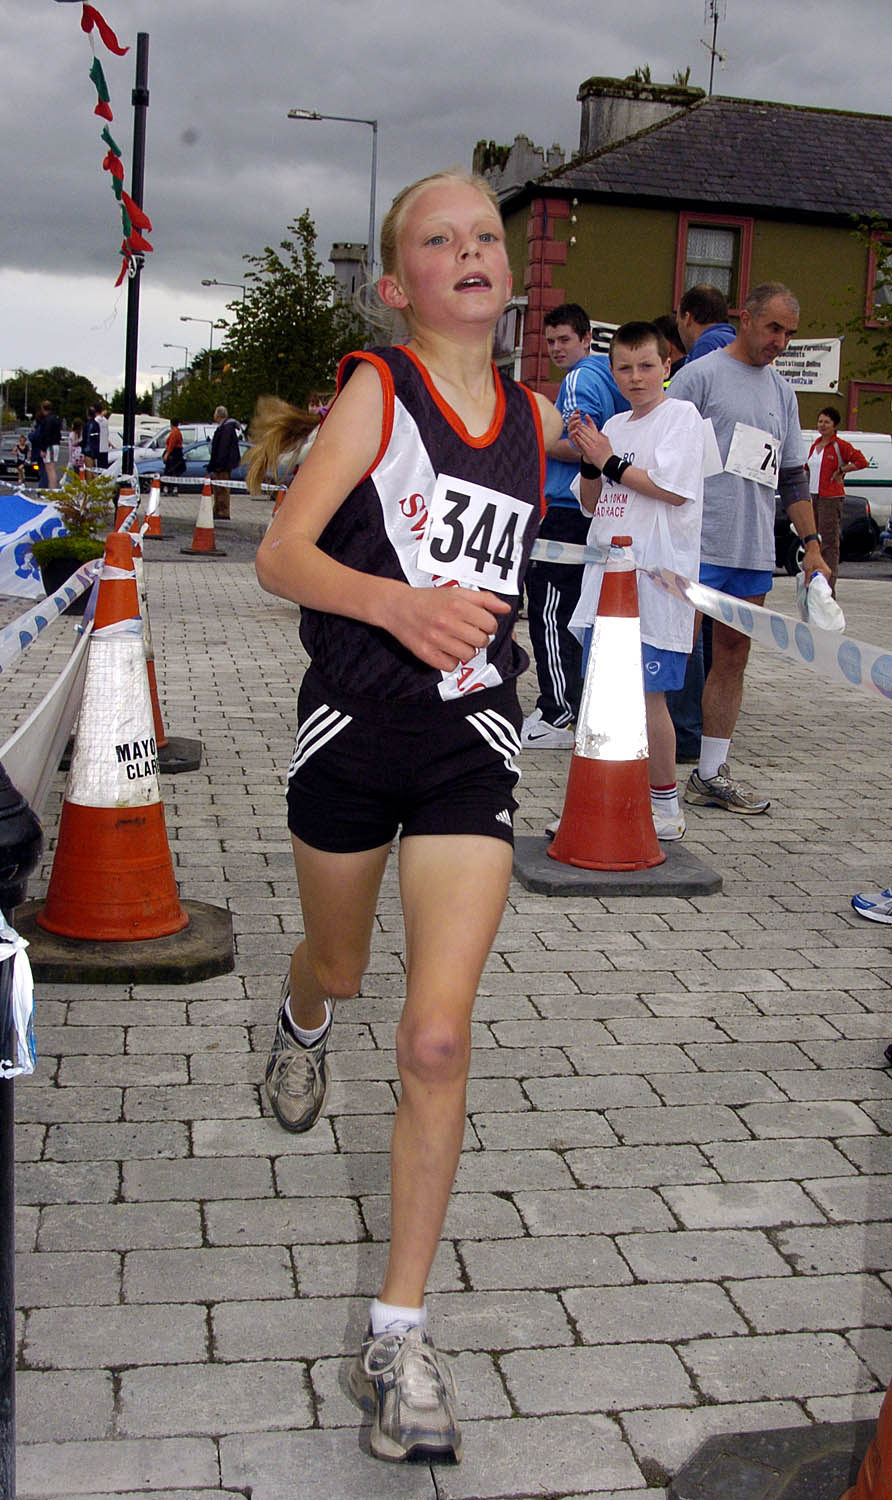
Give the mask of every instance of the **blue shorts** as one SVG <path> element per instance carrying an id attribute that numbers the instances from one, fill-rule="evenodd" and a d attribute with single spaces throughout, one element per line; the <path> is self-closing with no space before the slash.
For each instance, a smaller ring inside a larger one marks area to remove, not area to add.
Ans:
<path id="1" fill-rule="evenodd" d="M 644 691 L 649 692 L 677 691 L 683 686 L 685 677 L 689 653 L 659 648 L 642 641 L 641 646 Z M 582 672 L 584 677 L 586 673 L 594 626 L 587 626 L 584 638 Z"/>
<path id="2" fill-rule="evenodd" d="M 642 660 L 645 692 L 657 692 L 676 691 L 683 688 L 688 659 L 688 653 L 656 647 L 642 640 Z"/>
<path id="3" fill-rule="evenodd" d="M 700 563 L 699 583 L 741 599 L 751 599 L 768 593 L 772 586 L 773 577 L 772 572 L 721 566 L 707 563 Z"/>

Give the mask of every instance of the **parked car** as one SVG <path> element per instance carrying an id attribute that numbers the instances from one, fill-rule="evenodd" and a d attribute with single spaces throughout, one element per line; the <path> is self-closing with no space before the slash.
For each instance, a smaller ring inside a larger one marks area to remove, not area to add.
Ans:
<path id="1" fill-rule="evenodd" d="M 165 486 L 176 489 L 177 479 L 192 478 L 206 478 L 210 454 L 210 439 L 203 440 L 184 445 L 183 452 L 185 467 L 183 473 L 175 479 L 165 480 Z M 150 458 L 137 462 L 136 467 L 141 490 L 148 490 L 153 476 L 163 476 L 163 452 L 159 452 Z M 239 466 L 232 471 L 232 479 L 244 480 L 246 473 L 246 455 L 250 446 L 246 440 L 240 438 L 239 445 L 241 460 Z"/>
<path id="2" fill-rule="evenodd" d="M 846 493 L 843 503 L 840 546 L 840 560 L 867 560 L 880 544 L 880 527 L 872 516 L 869 502 L 862 496 Z M 776 566 L 793 576 L 799 571 L 800 542 L 790 523 L 779 496 L 775 496 L 775 544 Z"/>
<path id="3" fill-rule="evenodd" d="M 171 426 L 166 425 L 145 440 L 136 444 L 134 452 L 134 463 L 138 473 L 139 464 L 159 456 L 163 459 L 164 450 Z M 180 427 L 184 445 L 211 438 L 215 429 L 215 423 L 193 422 L 181 422 Z M 122 451 L 120 445 L 120 433 L 116 433 L 118 446 L 110 448 L 107 472 L 115 478 L 121 473 Z"/>

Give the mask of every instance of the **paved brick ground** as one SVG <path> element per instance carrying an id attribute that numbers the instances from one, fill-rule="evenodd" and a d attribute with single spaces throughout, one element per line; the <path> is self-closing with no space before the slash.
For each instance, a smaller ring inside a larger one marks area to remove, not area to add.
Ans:
<path id="1" fill-rule="evenodd" d="M 300 925 L 281 797 L 301 664 L 296 609 L 262 595 L 245 561 L 149 560 L 150 605 L 168 731 L 202 738 L 202 770 L 164 782 L 169 835 L 182 895 L 229 905 L 236 926 L 237 972 L 193 986 L 42 986 L 36 1005 L 40 1071 L 17 1087 L 19 1500 L 180 1500 L 248 1496 L 253 1500 L 543 1497 L 662 1500 L 668 1478 L 708 1435 L 873 1415 L 892 1372 L 892 1240 L 888 1140 L 892 1122 L 892 1084 L 881 1054 L 892 1033 L 892 931 L 855 918 L 849 896 L 892 873 L 887 810 L 890 709 L 761 653 L 754 655 L 734 759 L 773 800 L 770 814 L 753 820 L 689 809 L 689 845 L 723 874 L 724 894 L 696 899 L 549 900 L 514 887 L 478 999 L 466 1143 L 429 1301 L 439 1343 L 456 1352 L 467 1453 L 461 1468 L 391 1468 L 369 1460 L 344 1383 L 344 1351 L 353 1351 L 381 1268 L 386 1222 L 386 1151 L 395 1096 L 393 1037 L 402 987 L 401 927 L 394 871 L 387 872 L 364 997 L 338 1007 L 328 1116 L 308 1138 L 288 1138 L 267 1116 L 259 1085 L 283 970 Z M 40 641 L 2 685 L 0 728 L 5 735 L 69 652 L 70 625 Z M 536 833 L 561 805 L 567 758 L 559 752 L 524 754 L 519 830 Z M 892 581 L 844 581 L 841 594 L 853 635 L 892 644 Z M 258 506 L 234 501 L 235 529 L 257 523 Z M 790 610 L 793 585 L 782 579 L 775 596 Z"/>

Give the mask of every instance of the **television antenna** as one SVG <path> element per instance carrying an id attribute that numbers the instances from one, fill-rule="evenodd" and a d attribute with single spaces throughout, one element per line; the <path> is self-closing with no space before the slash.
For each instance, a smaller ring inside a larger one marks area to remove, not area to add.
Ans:
<path id="1" fill-rule="evenodd" d="M 701 39 L 701 43 L 706 49 L 710 56 L 710 65 L 708 95 L 712 95 L 715 62 L 717 58 L 723 66 L 725 62 L 727 54 L 717 49 L 717 33 L 719 18 L 724 19 L 726 15 L 726 0 L 706 0 L 704 18 L 706 22 L 712 21 L 712 36 L 711 43 Z"/>

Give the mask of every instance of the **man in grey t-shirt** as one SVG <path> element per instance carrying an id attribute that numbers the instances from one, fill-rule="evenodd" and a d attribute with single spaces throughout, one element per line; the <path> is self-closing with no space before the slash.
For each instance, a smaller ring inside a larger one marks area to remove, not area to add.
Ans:
<path id="1" fill-rule="evenodd" d="M 779 491 L 793 525 L 804 543 L 804 573 L 827 573 L 814 520 L 795 393 L 771 366 L 798 328 L 799 306 L 793 292 L 778 282 L 757 286 L 746 299 L 737 335 L 730 344 L 685 366 L 671 381 L 670 396 L 691 401 L 713 424 L 724 470 L 705 480 L 700 582 L 753 603 L 760 604 L 773 586 L 775 491 Z M 751 815 L 765 812 L 770 804 L 733 781 L 726 761 L 740 708 L 750 639 L 721 622 L 713 621 L 713 662 L 703 690 L 703 731 L 699 767 L 690 775 L 685 801 Z"/>

